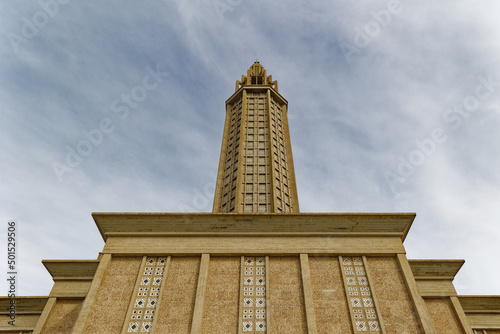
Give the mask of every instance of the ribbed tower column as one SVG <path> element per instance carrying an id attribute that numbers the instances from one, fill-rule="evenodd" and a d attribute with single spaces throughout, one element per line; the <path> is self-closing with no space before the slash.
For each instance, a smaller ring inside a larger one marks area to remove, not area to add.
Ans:
<path id="1" fill-rule="evenodd" d="M 241 81 L 236 81 L 235 93 L 226 102 L 226 115 L 214 202 L 213 213 L 298 213 L 299 209 L 287 116 L 287 101 L 279 94 L 277 81 L 272 81 L 272 75 L 267 76 L 264 68 L 257 60 L 248 70 L 246 76 L 242 75 Z"/>

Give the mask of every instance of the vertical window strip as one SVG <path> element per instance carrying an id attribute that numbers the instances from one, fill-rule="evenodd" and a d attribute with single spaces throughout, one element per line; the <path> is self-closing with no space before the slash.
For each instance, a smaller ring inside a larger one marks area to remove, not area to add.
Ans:
<path id="1" fill-rule="evenodd" d="M 128 324 L 126 332 L 131 333 L 142 332 L 151 332 L 153 325 L 157 305 L 159 301 L 160 291 L 167 266 L 168 257 L 146 257 L 143 261 L 136 286 L 133 294 L 128 317 Z"/>
<path id="2" fill-rule="evenodd" d="M 269 142 L 269 127 L 268 118 L 267 99 L 263 94 L 257 99 L 258 105 L 257 114 L 258 119 L 256 120 L 259 128 L 258 136 L 259 164 L 256 176 L 259 178 L 259 188 L 264 188 L 259 190 L 257 206 L 258 208 L 255 212 L 264 213 L 271 212 L 272 205 L 271 204 L 271 191 L 270 187 L 271 183 L 270 167 L 271 161 L 270 162 Z"/>
<path id="3" fill-rule="evenodd" d="M 245 161 L 243 199 L 242 205 L 243 207 L 243 212 L 248 213 L 256 212 L 258 208 L 258 176 L 257 172 L 258 166 L 258 148 L 256 136 L 258 136 L 258 116 L 255 112 L 255 97 L 248 97 L 246 130 L 245 147 Z"/>
<path id="4" fill-rule="evenodd" d="M 233 212 L 235 209 L 235 203 L 234 199 L 236 195 L 235 189 L 236 185 L 234 182 L 237 174 L 239 137 L 241 121 L 242 104 L 241 100 L 239 102 L 234 104 L 231 110 L 231 117 L 229 131 L 229 138 L 227 143 L 228 147 L 225 159 L 225 165 L 224 174 L 225 178 L 223 187 L 222 198 L 220 206 L 220 212 Z"/>
<path id="5" fill-rule="evenodd" d="M 347 300 L 355 333 L 382 333 L 382 332 L 375 306 L 374 300 L 369 283 L 363 259 L 363 257 L 345 257 L 339 256 L 344 284 L 347 295 Z"/>
<path id="6" fill-rule="evenodd" d="M 266 275 L 266 257 L 253 257 L 245 256 L 243 258 L 241 272 L 242 283 L 240 286 L 240 324 L 241 332 L 246 333 L 266 333 L 267 308 L 266 303 L 267 282 Z"/>
<path id="7" fill-rule="evenodd" d="M 291 196 L 289 190 L 290 187 L 288 182 L 289 178 L 288 171 L 288 159 L 286 151 L 286 146 L 287 144 L 284 138 L 284 126 L 282 109 L 277 101 L 273 97 L 271 100 L 271 111 L 272 115 L 271 119 L 272 123 L 272 137 L 274 150 L 273 155 L 272 164 L 274 168 L 276 180 L 276 194 L 279 198 L 278 203 L 278 212 L 292 212 L 293 210 Z"/>
<path id="8" fill-rule="evenodd" d="M 244 159 L 242 163 L 245 167 L 243 171 L 244 175 L 243 186 L 241 193 L 243 200 L 241 203 L 241 211 L 248 213 L 262 213 L 271 212 L 271 185 L 270 167 L 269 136 L 269 123 L 267 119 L 268 111 L 266 106 L 267 98 L 259 92 L 255 92 L 247 98 L 247 113 L 245 125 L 246 129 L 246 136 L 244 146 Z"/>

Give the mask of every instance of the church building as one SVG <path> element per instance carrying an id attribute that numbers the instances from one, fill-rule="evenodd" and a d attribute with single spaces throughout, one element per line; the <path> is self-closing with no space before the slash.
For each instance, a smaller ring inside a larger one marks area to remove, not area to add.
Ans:
<path id="1" fill-rule="evenodd" d="M 464 260 L 408 260 L 403 243 L 415 218 L 415 213 L 300 213 L 287 115 L 288 101 L 278 92 L 278 84 L 257 60 L 236 83 L 234 94 L 227 99 L 225 123 L 212 213 L 92 213 L 93 218 L 106 244 L 95 260 L 44 260 L 43 264 L 53 277 L 54 285 L 49 295 L 42 297 L 16 297 L 16 327 L 9 325 L 9 297 L 0 297 L 0 333 L 89 334 L 162 333 L 269 333 L 278 334 L 309 333 L 346 333 L 414 334 L 427 333 L 500 334 L 500 296 L 459 296 L 452 284 Z"/>

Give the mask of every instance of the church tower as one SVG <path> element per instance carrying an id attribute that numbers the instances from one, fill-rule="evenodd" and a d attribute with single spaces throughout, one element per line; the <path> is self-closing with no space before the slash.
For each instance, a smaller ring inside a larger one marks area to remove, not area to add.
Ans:
<path id="1" fill-rule="evenodd" d="M 298 213 L 299 209 L 287 116 L 288 103 L 278 92 L 278 82 L 272 80 L 272 76 L 267 74 L 263 66 L 257 60 L 248 70 L 246 76 L 242 75 L 241 81 L 236 82 L 235 92 L 226 102 L 226 114 L 222 145 L 213 208 L 213 213 Z"/>

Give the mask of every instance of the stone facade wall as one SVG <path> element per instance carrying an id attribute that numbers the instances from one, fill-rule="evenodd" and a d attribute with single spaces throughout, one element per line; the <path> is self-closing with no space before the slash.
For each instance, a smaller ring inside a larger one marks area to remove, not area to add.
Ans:
<path id="1" fill-rule="evenodd" d="M 421 327 L 414 307 L 398 263 L 396 257 L 367 257 L 367 262 L 365 265 L 371 276 L 370 286 L 376 295 L 376 299 L 375 303 L 378 305 L 379 315 L 383 322 L 385 327 L 385 334 L 419 334 L 424 332 Z"/>
<path id="2" fill-rule="evenodd" d="M 273 333 L 285 333 L 289 334 L 300 333 L 307 333 L 307 329 L 305 313 L 303 290 L 299 256 L 295 257 L 270 257 L 268 271 L 269 287 L 268 296 L 269 310 L 268 326 Z"/>
<path id="3" fill-rule="evenodd" d="M 158 319 L 153 330 L 157 333 L 190 333 L 196 295 L 201 257 L 191 257 L 173 256 L 168 267 L 162 294 L 162 298 L 159 303 L 156 315 Z"/>
<path id="4" fill-rule="evenodd" d="M 353 332 L 345 291 L 342 279 L 338 257 L 324 256 L 318 256 L 314 257 L 310 256 L 309 261 L 314 303 L 318 334 L 347 333 Z"/>
<path id="5" fill-rule="evenodd" d="M 433 320 L 436 332 L 445 334 L 450 333 L 464 333 L 460 325 L 459 319 L 457 317 L 452 304 L 451 300 L 448 298 L 430 298 L 425 300 L 425 302 L 429 311 L 430 315 Z"/>
<path id="6" fill-rule="evenodd" d="M 103 278 L 87 321 L 85 333 L 89 334 L 94 333 L 98 334 L 103 333 L 110 334 L 121 333 L 136 281 L 142 260 L 142 256 L 137 257 L 114 257 L 112 258 Z"/>
<path id="7" fill-rule="evenodd" d="M 83 299 L 58 299 L 55 304 L 48 317 L 42 332 L 46 334 L 61 334 L 70 333 L 78 315 Z"/>
<path id="8" fill-rule="evenodd" d="M 205 293 L 202 327 L 202 333 L 236 333 L 238 329 L 239 295 L 240 285 L 240 269 L 241 259 L 238 255 L 233 257 L 210 257 L 207 282 Z"/>

